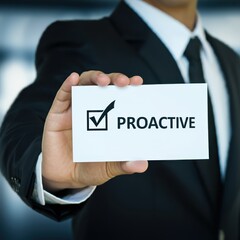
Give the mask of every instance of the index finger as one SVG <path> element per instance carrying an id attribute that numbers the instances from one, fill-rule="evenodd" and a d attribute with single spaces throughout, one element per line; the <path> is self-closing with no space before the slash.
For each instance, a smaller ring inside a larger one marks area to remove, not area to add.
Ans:
<path id="1" fill-rule="evenodd" d="M 78 85 L 79 81 L 79 76 L 77 73 L 73 72 L 63 83 L 56 95 L 50 110 L 51 113 L 61 113 L 67 110 L 71 104 L 71 87 L 74 86 Z"/>

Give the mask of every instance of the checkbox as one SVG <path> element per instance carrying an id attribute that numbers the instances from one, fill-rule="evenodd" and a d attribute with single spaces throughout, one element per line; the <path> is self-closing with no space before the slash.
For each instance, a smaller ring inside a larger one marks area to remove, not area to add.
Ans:
<path id="1" fill-rule="evenodd" d="M 105 131 L 108 130 L 108 113 L 113 109 L 115 104 L 115 100 L 109 104 L 105 109 L 106 110 L 88 110 L 87 113 L 87 129 L 88 131 L 105 130 Z"/>
<path id="2" fill-rule="evenodd" d="M 101 110 L 89 110 L 91 111 L 87 111 L 87 130 L 90 131 L 104 131 L 108 130 L 108 117 L 107 113 L 101 120 L 102 113 L 105 111 Z M 100 122 L 99 120 L 100 119 Z"/>

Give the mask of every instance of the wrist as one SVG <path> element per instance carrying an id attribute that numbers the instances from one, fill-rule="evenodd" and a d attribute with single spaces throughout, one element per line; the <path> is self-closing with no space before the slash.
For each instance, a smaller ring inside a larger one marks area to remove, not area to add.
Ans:
<path id="1" fill-rule="evenodd" d="M 52 193 L 56 194 L 56 193 L 65 189 L 70 188 L 66 185 L 68 184 L 61 183 L 63 182 L 52 181 L 43 176 L 42 177 L 43 189 L 50 193 Z"/>
<path id="2" fill-rule="evenodd" d="M 55 193 L 61 192 L 68 189 L 82 189 L 88 186 L 83 184 L 77 183 L 74 182 L 76 181 L 59 181 L 51 180 L 43 175 L 42 176 L 42 181 L 44 190 L 48 191 L 50 193 L 57 194 Z"/>

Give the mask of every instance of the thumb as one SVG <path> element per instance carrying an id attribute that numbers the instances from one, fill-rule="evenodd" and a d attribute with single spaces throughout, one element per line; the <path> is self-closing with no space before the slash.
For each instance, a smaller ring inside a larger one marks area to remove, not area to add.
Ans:
<path id="1" fill-rule="evenodd" d="M 112 178 L 116 176 L 127 174 L 140 173 L 142 173 L 146 171 L 148 167 L 148 161 L 129 161 L 125 162 L 107 162 L 106 167 L 106 172 L 108 176 L 108 178 Z"/>

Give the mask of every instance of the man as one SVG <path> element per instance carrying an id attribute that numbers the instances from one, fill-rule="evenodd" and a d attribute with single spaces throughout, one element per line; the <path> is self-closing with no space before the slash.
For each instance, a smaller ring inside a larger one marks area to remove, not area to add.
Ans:
<path id="1" fill-rule="evenodd" d="M 33 84 L 22 91 L 7 114 L 1 130 L 1 170 L 15 190 L 28 205 L 40 212 L 58 220 L 72 216 L 75 239 L 228 239 L 240 239 L 240 221 L 239 217 L 240 203 L 240 154 L 238 145 L 240 134 L 240 98 L 239 94 L 240 64 L 239 57 L 229 48 L 203 31 L 196 9 L 196 0 L 147 0 L 143 1 L 129 0 L 120 4 L 110 17 L 95 21 L 75 21 L 54 23 L 45 32 L 40 41 L 36 56 L 37 78 Z M 191 82 L 190 61 L 185 53 L 189 41 L 194 38 L 200 42 L 201 57 L 205 80 L 208 84 L 210 100 L 215 119 L 211 123 L 211 130 L 216 128 L 210 146 L 210 159 L 206 161 L 161 161 L 149 162 L 145 161 L 104 163 L 72 163 L 71 120 L 71 86 L 80 85 L 94 85 L 105 86 L 112 84 L 122 87 L 130 85 Z"/>

